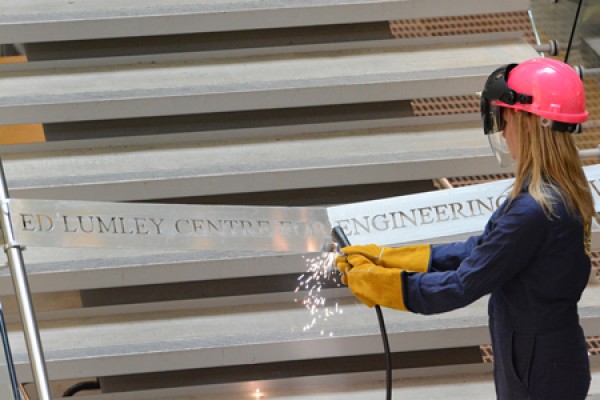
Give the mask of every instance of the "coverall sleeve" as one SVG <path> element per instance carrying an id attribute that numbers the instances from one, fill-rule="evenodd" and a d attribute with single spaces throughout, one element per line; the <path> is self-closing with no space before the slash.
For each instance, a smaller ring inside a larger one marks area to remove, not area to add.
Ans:
<path id="1" fill-rule="evenodd" d="M 438 272 L 451 270 L 455 270 L 459 267 L 463 260 L 469 256 L 474 248 L 481 243 L 488 234 L 491 228 L 491 218 L 484 229 L 484 232 L 480 235 L 472 236 L 463 242 L 458 242 L 436 245 L 431 245 L 431 257 L 429 271 L 432 272 Z"/>
<path id="2" fill-rule="evenodd" d="M 403 273 L 404 300 L 407 307 L 412 312 L 424 314 L 432 314 L 444 312 L 463 307 L 491 292 L 513 277 L 527 265 L 543 242 L 549 221 L 540 206 L 529 196 L 519 196 L 493 220 L 486 235 L 480 239 L 479 243 L 473 242 L 474 246 L 461 262 L 457 269 L 440 272 L 418 273 Z"/>

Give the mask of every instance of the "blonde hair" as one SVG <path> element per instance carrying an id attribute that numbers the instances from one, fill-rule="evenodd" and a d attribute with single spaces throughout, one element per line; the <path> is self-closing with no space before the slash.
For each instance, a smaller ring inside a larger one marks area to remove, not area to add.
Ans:
<path id="1" fill-rule="evenodd" d="M 523 112 L 513 112 L 512 117 L 516 118 L 515 125 L 519 146 L 518 157 L 518 163 L 515 182 L 510 198 L 514 199 L 520 192 L 523 185 L 527 180 L 529 193 L 550 218 L 556 216 L 554 204 L 556 203 L 555 192 L 561 196 L 568 210 L 580 216 L 588 234 L 595 211 L 593 199 L 572 134 L 552 131 L 549 127 L 545 127 L 541 125 L 539 116 Z"/>

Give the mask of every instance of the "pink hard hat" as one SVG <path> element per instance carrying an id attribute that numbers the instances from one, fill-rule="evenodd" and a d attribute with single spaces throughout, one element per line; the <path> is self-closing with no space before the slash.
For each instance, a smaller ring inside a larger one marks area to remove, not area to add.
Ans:
<path id="1" fill-rule="evenodd" d="M 487 79 L 480 100 L 480 108 L 484 132 L 487 136 L 493 152 L 501 166 L 507 166 L 511 163 L 512 156 L 503 134 L 506 124 L 504 117 L 503 108 L 510 108 L 540 116 L 540 123 L 554 131 L 567 133 L 580 132 L 580 124 L 588 119 L 588 113 L 585 107 L 585 95 L 583 85 L 578 73 L 565 63 L 550 58 L 534 58 L 519 64 L 509 64 L 496 69 Z"/>
<path id="2" fill-rule="evenodd" d="M 558 60 L 547 58 L 535 58 L 519 64 L 510 71 L 507 82 L 508 87 L 519 93 L 524 93 L 532 96 L 532 102 L 528 104 L 522 104 L 518 102 L 512 105 L 498 102 L 500 106 L 528 112 L 555 121 L 567 123 L 581 123 L 587 121 L 588 113 L 585 106 L 585 97 L 584 88 L 580 76 L 572 67 Z"/>

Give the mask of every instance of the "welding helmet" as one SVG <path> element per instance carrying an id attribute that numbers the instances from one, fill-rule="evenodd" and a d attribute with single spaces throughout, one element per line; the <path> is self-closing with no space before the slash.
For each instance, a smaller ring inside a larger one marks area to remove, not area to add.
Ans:
<path id="1" fill-rule="evenodd" d="M 519 64 L 508 64 L 497 69 L 488 77 L 481 95 L 480 104 L 484 132 L 488 137 L 494 153 L 501 165 L 505 166 L 511 159 L 508 148 L 503 136 L 503 130 L 506 124 L 503 115 L 503 108 L 509 108 L 538 115 L 542 125 L 549 127 L 554 131 L 570 133 L 580 131 L 580 123 L 587 121 L 588 113 L 585 108 L 585 95 L 581 79 L 575 70 L 563 62 L 548 58 L 535 58 Z"/>

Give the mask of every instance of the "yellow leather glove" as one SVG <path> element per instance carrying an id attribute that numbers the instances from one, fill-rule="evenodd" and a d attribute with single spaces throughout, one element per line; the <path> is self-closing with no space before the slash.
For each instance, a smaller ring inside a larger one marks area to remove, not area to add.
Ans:
<path id="1" fill-rule="evenodd" d="M 341 255 L 336 258 L 335 263 L 338 270 L 340 271 L 342 283 L 345 285 L 348 285 L 347 275 L 349 271 L 350 271 L 352 267 L 349 263 L 347 258 L 346 255 Z"/>
<path id="2" fill-rule="evenodd" d="M 355 245 L 344 247 L 341 251 L 348 255 L 355 254 L 359 254 L 367 258 L 375 264 L 379 265 L 386 268 L 396 268 L 414 272 L 428 272 L 431 253 L 431 245 L 425 244 L 406 246 L 396 248 L 384 247 L 372 244 L 366 245 Z"/>
<path id="3" fill-rule="evenodd" d="M 403 287 L 401 275 L 404 271 L 400 269 L 392 268 L 385 268 L 377 265 L 361 254 L 350 254 L 348 257 L 349 264 L 353 266 L 347 270 L 345 274 L 347 277 L 348 287 L 357 298 L 369 307 L 377 305 L 404 311 L 408 311 L 404 303 L 403 292 Z"/>

